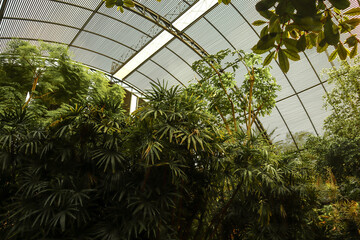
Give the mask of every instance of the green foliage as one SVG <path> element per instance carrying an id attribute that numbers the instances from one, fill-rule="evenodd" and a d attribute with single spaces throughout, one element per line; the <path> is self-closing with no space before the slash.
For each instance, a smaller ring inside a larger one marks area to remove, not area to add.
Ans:
<path id="1" fill-rule="evenodd" d="M 12 54 L 8 59 L 2 58 L 2 69 L 10 81 L 10 74 L 18 74 L 28 86 L 22 90 L 13 88 L 21 97 L 34 87 L 34 74 L 37 80 L 31 101 L 24 105 L 25 99 L 19 100 L 18 105 L 10 102 L 3 103 L 0 115 L 0 239 L 102 239 L 142 239 L 146 240 L 165 239 L 284 239 L 337 239 L 332 236 L 356 236 L 348 229 L 358 223 L 356 212 L 358 206 L 353 202 L 341 205 L 329 201 L 332 192 L 339 191 L 353 200 L 359 196 L 358 177 L 345 177 L 339 189 L 332 181 L 330 190 L 315 186 L 314 159 L 291 153 L 280 154 L 277 148 L 252 132 L 230 131 L 224 126 L 235 116 L 239 123 L 250 124 L 255 115 L 267 115 L 275 103 L 277 86 L 268 69 L 262 67 L 261 57 L 239 51 L 235 52 L 235 62 L 223 63 L 225 58 L 229 57 L 229 51 L 223 51 L 197 62 L 193 65 L 202 78 L 188 89 L 182 89 L 176 86 L 168 88 L 165 84 L 154 84 L 152 90 L 146 93 L 147 102 L 131 116 L 125 116 L 122 106 L 122 90 L 116 85 L 109 85 L 99 73 L 92 73 L 70 60 L 62 60 L 55 54 L 47 60 L 37 48 L 23 43 L 17 43 L 14 52 L 26 48 L 27 55 L 16 58 Z M 241 62 L 247 71 L 241 86 L 237 86 L 234 75 Z M 68 94 L 69 100 L 53 94 L 39 98 L 49 87 Z M 358 157 L 356 151 L 348 152 L 349 159 Z M 331 226 L 339 226 L 346 230 L 332 231 Z M 44 115 L 35 110 L 37 106 L 42 106 Z M 66 89 L 65 78 L 74 89 Z M 20 63 L 24 65 L 24 74 L 19 69 Z M 301 140 L 304 134 L 299 134 L 297 139 Z M 233 128 L 237 125 L 227 124 Z"/>
<path id="2" fill-rule="evenodd" d="M 40 43 L 38 47 L 24 41 L 15 40 L 10 42 L 6 50 L 0 56 L 0 97 L 0 112 L 3 112 L 23 104 L 23 108 L 28 107 L 33 113 L 37 115 L 39 121 L 48 121 L 48 117 L 54 115 L 56 111 L 64 104 L 81 101 L 93 96 L 101 96 L 110 95 L 116 98 L 122 99 L 125 93 L 119 85 L 110 85 L 109 80 L 101 74 L 91 71 L 82 65 L 72 61 L 66 46 Z M 30 97 L 25 101 L 28 93 Z"/>
<path id="3" fill-rule="evenodd" d="M 294 225 L 301 226 L 302 235 L 311 233 L 306 222 L 308 206 L 313 200 L 310 187 L 301 184 L 309 177 L 307 168 L 298 160 L 275 157 L 270 147 L 264 147 L 263 139 L 253 136 L 244 144 L 245 134 L 236 133 L 230 138 L 214 125 L 215 119 L 207 110 L 205 103 L 197 97 L 176 87 L 168 89 L 164 86 L 154 85 L 154 89 L 146 95 L 149 101 L 136 112 L 132 121 L 127 121 L 115 106 L 119 106 L 114 98 L 99 98 L 83 103 L 68 105 L 57 120 L 45 128 L 39 128 L 26 110 L 2 115 L 1 154 L 9 157 L 1 163 L 3 173 L 1 178 L 6 194 L 2 196 L 1 213 L 5 216 L 0 233 L 4 239 L 56 239 L 226 239 L 243 236 L 249 239 L 261 232 L 258 239 L 275 239 L 279 236 L 290 236 L 283 239 L 295 239 Z M 280 223 L 284 226 L 280 233 L 273 235 Z M 294 224 L 287 228 L 285 222 L 291 219 Z M 235 229 L 248 229 L 240 233 Z M 13 133 L 10 138 L 6 131 Z M 310 198 L 298 198 L 305 195 Z"/>
<path id="4" fill-rule="evenodd" d="M 358 137 L 360 133 L 360 76 L 360 68 L 359 64 L 360 58 L 356 58 L 350 62 L 342 62 L 340 68 L 327 71 L 328 77 L 328 82 L 334 86 L 333 90 L 325 97 L 325 105 L 327 108 L 332 110 L 332 114 L 326 119 L 325 124 L 326 135 L 340 136 L 350 138 Z"/>
<path id="5" fill-rule="evenodd" d="M 195 62 L 192 67 L 201 77 L 198 82 L 189 86 L 187 91 L 200 97 L 206 101 L 208 109 L 213 115 L 218 116 L 219 120 L 226 124 L 231 123 L 233 129 L 238 124 L 246 124 L 249 130 L 256 117 L 266 115 L 270 113 L 275 104 L 276 92 L 281 88 L 276 83 L 275 79 L 270 75 L 269 68 L 262 67 L 262 61 L 260 56 L 253 54 L 247 54 L 240 50 L 231 53 L 230 50 L 222 50 L 216 54 L 208 56 L 201 60 Z M 240 86 L 235 80 L 236 71 L 242 66 L 244 66 L 246 73 Z M 234 59 L 230 62 L 223 63 L 225 59 L 232 55 Z"/>
<path id="6" fill-rule="evenodd" d="M 342 62 L 339 69 L 334 68 L 327 71 L 328 77 L 328 82 L 333 85 L 333 89 L 325 97 L 325 107 L 333 112 L 325 120 L 324 126 L 325 132 L 324 137 L 316 138 L 311 138 L 307 144 L 309 148 L 315 155 L 319 157 L 318 166 L 319 170 L 326 168 L 330 168 L 339 182 L 344 181 L 349 176 L 360 177 L 359 173 L 360 165 L 360 157 L 358 150 L 360 146 L 359 137 L 360 117 L 359 119 L 360 87 L 360 80 L 359 76 L 360 72 L 359 62 L 359 58 L 355 58 L 351 63 L 346 62 Z"/>
<path id="7" fill-rule="evenodd" d="M 293 57 L 293 55 L 316 46 L 317 52 L 323 52 L 332 44 L 336 49 L 328 60 L 331 61 L 338 55 L 341 60 L 345 60 L 349 55 L 351 59 L 357 54 L 357 50 L 360 40 L 353 31 L 360 23 L 360 18 L 349 18 L 352 16 L 356 16 L 360 8 L 354 8 L 344 12 L 350 5 L 349 0 L 304 0 L 300 1 L 290 0 L 260 0 L 256 5 L 256 10 L 267 20 L 256 20 L 252 25 L 259 26 L 265 24 L 267 25 L 262 29 L 260 39 L 253 49 L 254 53 L 263 53 L 274 48 L 277 53 L 268 55 L 268 57 L 279 60 L 280 68 L 286 73 L 289 69 L 289 59 L 296 61 L 300 59 L 299 57 Z M 348 34 L 345 41 L 341 43 L 340 35 L 345 33 Z M 353 50 L 349 51 L 344 45 L 345 42 Z M 293 53 L 291 54 L 284 54 L 285 51 Z M 266 63 L 271 62 L 270 58 Z"/>
<path id="8" fill-rule="evenodd" d="M 318 219 L 317 224 L 325 239 L 358 239 L 360 236 L 359 207 L 360 195 L 360 157 L 359 150 L 360 146 L 359 127 L 359 72 L 358 57 L 351 62 L 343 62 L 338 69 L 334 68 L 327 71 L 329 77 L 328 82 L 333 85 L 333 89 L 325 97 L 325 105 L 331 112 L 324 124 L 325 136 L 317 137 L 309 137 L 305 145 L 306 152 L 301 155 L 313 161 L 315 164 L 316 174 L 319 176 L 316 185 L 319 191 L 319 199 L 320 205 L 317 209 L 318 215 Z"/>

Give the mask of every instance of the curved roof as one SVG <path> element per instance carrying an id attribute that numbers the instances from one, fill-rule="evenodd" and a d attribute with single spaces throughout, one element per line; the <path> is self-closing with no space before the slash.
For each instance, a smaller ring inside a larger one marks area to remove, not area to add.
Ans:
<path id="1" fill-rule="evenodd" d="M 120 77 L 127 84 L 140 92 L 150 87 L 150 82 L 160 79 L 168 81 L 169 85 L 180 84 L 186 86 L 197 75 L 190 67 L 192 63 L 200 58 L 202 51 L 212 54 L 223 49 L 242 49 L 248 52 L 258 39 L 261 28 L 250 25 L 260 17 L 254 6 L 257 0 L 234 0 L 227 6 L 223 4 L 218 5 L 215 0 L 164 0 L 160 3 L 153 0 L 138 0 L 139 7 L 120 13 L 114 8 L 108 10 L 102 0 L 31 0 L 2 0 L 0 14 L 0 51 L 4 50 L 7 42 L 14 38 L 18 38 L 33 41 L 41 40 L 66 44 L 75 55 L 74 59 L 89 66 Z M 314 50 L 308 50 L 302 56 L 300 61 L 291 63 L 290 71 L 285 75 L 274 61 L 271 72 L 283 88 L 278 95 L 276 107 L 270 116 L 260 119 L 266 129 L 276 129 L 277 140 L 284 139 L 287 133 L 306 131 L 316 134 L 321 134 L 323 120 L 328 114 L 322 107 L 322 97 L 330 88 L 320 76 L 322 69 L 331 67 L 325 53 L 319 54 Z M 142 56 L 145 50 L 150 56 L 132 65 L 130 70 L 121 74 L 126 64 Z M 201 16 L 186 23 L 190 10 L 207 1 L 207 6 L 191 13 Z M 156 48 L 147 51 L 155 40 L 162 39 Z"/>

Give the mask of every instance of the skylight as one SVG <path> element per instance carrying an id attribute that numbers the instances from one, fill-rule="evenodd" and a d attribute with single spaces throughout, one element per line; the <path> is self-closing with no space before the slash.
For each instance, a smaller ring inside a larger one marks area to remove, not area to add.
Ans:
<path id="1" fill-rule="evenodd" d="M 166 31 L 164 31 L 155 38 L 145 47 L 139 52 L 128 62 L 117 72 L 113 75 L 119 79 L 123 79 L 152 55 L 171 40 L 174 36 L 172 34 Z M 194 21 L 216 4 L 218 3 L 218 0 L 200 0 L 173 23 L 174 27 L 181 31 L 191 24 Z"/>

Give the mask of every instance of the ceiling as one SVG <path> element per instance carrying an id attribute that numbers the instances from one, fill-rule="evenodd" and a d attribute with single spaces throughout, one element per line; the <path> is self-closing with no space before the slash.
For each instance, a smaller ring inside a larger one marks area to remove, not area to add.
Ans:
<path id="1" fill-rule="evenodd" d="M 115 8 L 109 10 L 101 0 L 31 0 L 2 0 L 2 5 L 0 13 L 0 51 L 4 51 L 7 42 L 14 38 L 24 39 L 36 43 L 38 39 L 48 42 L 62 43 L 68 45 L 74 55 L 74 59 L 91 67 L 113 74 L 145 47 L 158 35 L 167 30 L 156 24 L 144 15 L 125 9 L 124 13 L 117 12 Z M 271 115 L 260 119 L 266 129 L 275 130 L 275 140 L 284 139 L 286 135 L 302 131 L 306 131 L 316 134 L 321 134 L 323 120 L 329 114 L 322 108 L 323 102 L 323 95 L 331 89 L 321 76 L 322 69 L 331 67 L 325 53 L 319 54 L 314 50 L 307 50 L 301 57 L 300 61 L 291 63 L 290 71 L 286 74 L 282 72 L 277 64 L 273 61 L 271 73 L 282 87 L 278 97 L 276 106 Z M 250 24 L 260 18 L 254 7 L 257 0 L 233 0 L 230 5 L 216 4 L 182 31 L 196 46 L 211 54 L 223 49 L 242 49 L 248 52 L 257 41 L 261 27 L 255 27 Z M 149 88 L 152 81 L 165 80 L 171 85 L 179 84 L 187 86 L 196 75 L 190 66 L 195 61 L 200 59 L 200 54 L 178 37 L 172 34 L 170 41 L 163 46 L 122 80 L 140 93 L 144 90 Z M 181 0 L 164 0 L 160 3 L 154 0 L 138 0 L 138 2 L 163 18 L 173 23 L 199 1 Z M 238 73 L 238 79 L 240 83 L 242 74 Z"/>

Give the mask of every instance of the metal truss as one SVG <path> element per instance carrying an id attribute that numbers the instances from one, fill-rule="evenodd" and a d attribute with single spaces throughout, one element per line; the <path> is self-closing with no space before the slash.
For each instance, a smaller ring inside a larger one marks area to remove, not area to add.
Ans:
<path id="1" fill-rule="evenodd" d="M 163 17 L 158 14 L 140 3 L 134 2 L 136 7 L 132 8 L 127 8 L 128 10 L 133 12 L 144 17 L 170 33 L 181 41 L 187 45 L 201 57 L 204 57 L 209 55 L 206 51 L 189 36 L 181 31 L 174 27 L 171 22 L 164 17 Z"/>
<path id="2" fill-rule="evenodd" d="M 133 1 L 135 5 L 133 8 L 125 7 L 124 8 L 138 15 L 139 15 L 152 22 L 164 30 L 165 30 L 170 33 L 175 37 L 185 44 L 189 47 L 202 58 L 208 56 L 209 54 L 197 43 L 189 36 L 181 31 L 174 27 L 171 22 L 164 17 L 155 12 L 143 5 L 137 2 Z M 119 70 L 121 66 L 116 67 L 118 68 L 112 68 L 114 69 L 113 74 Z M 124 63 L 125 65 L 131 58 L 132 57 L 128 58 L 127 59 Z"/>

